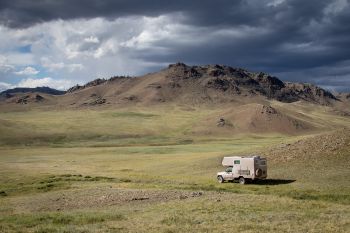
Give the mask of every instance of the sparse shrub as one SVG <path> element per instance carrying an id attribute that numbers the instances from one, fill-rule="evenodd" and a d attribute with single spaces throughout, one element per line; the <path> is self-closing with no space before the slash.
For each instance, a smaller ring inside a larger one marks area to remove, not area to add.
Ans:
<path id="1" fill-rule="evenodd" d="M 7 193 L 4 191 L 0 191 L 0 196 L 7 196 Z"/>
<path id="2" fill-rule="evenodd" d="M 132 182 L 130 179 L 126 178 L 122 178 L 121 177 L 120 182 L 128 183 Z"/>
<path id="3" fill-rule="evenodd" d="M 162 224 L 171 225 L 177 225 L 192 224 L 194 223 L 192 219 L 188 217 L 186 217 L 182 215 L 181 216 L 179 215 L 173 214 L 173 215 L 166 217 L 162 220 L 161 221 Z"/>
<path id="4" fill-rule="evenodd" d="M 58 232 L 58 230 L 56 228 L 52 227 L 48 227 L 44 226 L 46 227 L 41 227 L 33 232 L 38 233 L 51 233 Z"/>
<path id="5" fill-rule="evenodd" d="M 67 216 L 63 215 L 61 216 L 55 216 L 55 218 L 53 218 L 52 223 L 56 224 L 60 224 L 64 225 L 68 224 L 72 222 L 72 218 L 71 216 Z"/>
<path id="6" fill-rule="evenodd" d="M 193 142 L 193 140 L 191 139 L 183 139 L 185 140 L 180 140 L 178 144 L 183 145 L 192 144 Z"/>

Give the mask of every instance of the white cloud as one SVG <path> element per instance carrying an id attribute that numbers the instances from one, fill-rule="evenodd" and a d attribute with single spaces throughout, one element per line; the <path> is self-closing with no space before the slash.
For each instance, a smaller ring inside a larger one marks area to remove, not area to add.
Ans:
<path id="1" fill-rule="evenodd" d="M 85 38 L 84 41 L 90 43 L 99 43 L 100 42 L 98 38 L 94 36 L 92 36 Z"/>
<path id="2" fill-rule="evenodd" d="M 103 45 L 93 52 L 93 57 L 96 58 L 100 58 L 109 54 L 114 54 L 118 51 L 118 47 L 113 39 L 106 41 Z"/>
<path id="3" fill-rule="evenodd" d="M 50 21 L 27 28 L 22 29 L 8 28 L 0 25 L 0 53 L 6 58 L 6 62 L 0 63 L 0 70 L 7 70 L 11 75 L 28 74 L 33 75 L 37 72 L 45 73 L 53 79 L 64 78 L 68 80 L 72 80 L 76 83 L 83 83 L 98 77 L 110 77 L 114 75 L 138 75 L 149 71 L 151 66 L 160 67 L 160 63 L 151 65 L 136 55 L 136 51 L 140 48 L 154 49 L 153 52 L 161 53 L 168 52 L 167 46 L 158 45 L 158 41 L 168 41 L 172 43 L 198 43 L 199 39 L 194 42 L 192 39 L 191 28 L 178 22 L 177 16 L 165 15 L 158 17 L 124 17 L 112 20 L 108 20 L 101 18 Z M 31 53 L 18 53 L 18 47 L 31 45 Z M 12 82 L 10 76 L 0 76 L 0 81 Z M 23 67 L 34 67 L 38 70 L 19 70 Z M 132 41 L 134 39 L 137 46 L 133 46 Z"/>
<path id="4" fill-rule="evenodd" d="M 63 79 L 59 80 L 52 79 L 51 77 L 44 77 L 46 78 L 36 79 L 29 78 L 21 80 L 16 86 L 19 87 L 28 87 L 33 88 L 37 87 L 46 86 L 56 89 L 63 90 L 65 90 L 73 85 L 71 80 L 67 80 Z"/>
<path id="5" fill-rule="evenodd" d="M 73 63 L 75 64 L 67 64 L 65 65 L 69 71 L 69 72 L 73 72 L 78 70 L 79 71 L 83 69 L 85 67 L 81 64 L 77 64 Z"/>
<path id="6" fill-rule="evenodd" d="M 16 53 L 9 53 L 5 54 L 7 58 L 10 65 L 17 66 L 24 66 L 35 65 L 35 55 L 26 53 L 20 53 L 14 52 Z"/>
<path id="7" fill-rule="evenodd" d="M 63 62 L 59 62 L 55 63 L 53 62 L 49 59 L 44 57 L 45 58 L 41 58 L 41 65 L 51 71 L 62 69 L 66 66 L 65 65 Z"/>
<path id="8" fill-rule="evenodd" d="M 27 75 L 27 76 L 39 74 L 37 73 L 41 72 L 32 67 L 29 66 L 20 71 L 14 72 L 15 74 L 20 75 Z"/>
<path id="9" fill-rule="evenodd" d="M 142 26 L 138 32 L 134 32 L 134 35 L 128 39 L 121 42 L 119 46 L 125 47 L 132 50 L 135 49 L 147 49 L 151 48 L 162 52 L 168 49 L 164 46 L 157 45 L 157 42 L 164 41 L 170 41 L 175 44 L 187 44 L 198 43 L 204 39 L 204 37 L 199 36 L 203 31 L 201 27 L 196 28 L 186 25 L 177 22 L 182 20 L 184 16 L 180 14 L 174 15 L 164 15 L 156 17 L 145 17 L 141 18 Z M 197 36 L 196 40 L 192 38 Z M 178 20 L 174 20 L 175 17 Z"/>
<path id="10" fill-rule="evenodd" d="M 8 89 L 14 88 L 14 86 L 8 83 L 2 82 L 0 82 L 0 92 L 1 92 Z"/>
<path id="11" fill-rule="evenodd" d="M 66 64 L 62 62 L 58 62 L 56 63 L 52 61 L 48 58 L 46 57 L 42 57 L 41 60 L 41 65 L 46 68 L 50 71 L 60 70 L 62 69 L 66 69 L 70 72 L 79 71 L 83 69 L 85 67 L 81 64 L 75 63 L 70 64 Z"/>
<path id="12" fill-rule="evenodd" d="M 5 73 L 9 72 L 14 70 L 16 68 L 12 65 L 10 65 L 8 59 L 4 56 L 0 55 L 0 72 Z"/>

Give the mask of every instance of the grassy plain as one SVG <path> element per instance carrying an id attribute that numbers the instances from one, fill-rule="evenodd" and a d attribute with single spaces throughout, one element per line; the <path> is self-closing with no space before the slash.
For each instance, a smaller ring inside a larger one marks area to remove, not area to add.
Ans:
<path id="1" fill-rule="evenodd" d="M 266 152 L 269 162 L 269 180 L 243 186 L 236 183 L 217 184 L 215 174 L 222 169 L 220 162 L 223 156 L 230 154 L 248 154 L 267 151 L 271 148 L 306 140 L 316 135 L 289 136 L 280 134 L 198 135 L 192 131 L 192 126 L 217 110 L 208 108 L 203 110 L 169 106 L 170 107 L 126 109 L 44 111 L 37 110 L 0 113 L 0 232 L 212 232 L 350 232 L 350 153 L 349 134 L 344 138 L 345 142 L 333 151 L 321 153 L 316 158 L 310 157 L 308 151 L 300 152 L 300 156 L 283 161 Z M 332 125 L 333 129 L 350 126 L 348 118 L 331 116 L 322 111 L 304 113 L 312 117 L 317 116 L 319 125 Z"/>

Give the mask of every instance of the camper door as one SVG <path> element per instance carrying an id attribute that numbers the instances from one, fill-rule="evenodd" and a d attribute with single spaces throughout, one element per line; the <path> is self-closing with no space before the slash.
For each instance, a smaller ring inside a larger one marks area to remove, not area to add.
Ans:
<path id="1" fill-rule="evenodd" d="M 241 164 L 241 160 L 239 159 L 235 159 L 233 162 L 233 173 L 236 177 L 237 176 L 239 175 L 238 171 L 240 170 Z"/>

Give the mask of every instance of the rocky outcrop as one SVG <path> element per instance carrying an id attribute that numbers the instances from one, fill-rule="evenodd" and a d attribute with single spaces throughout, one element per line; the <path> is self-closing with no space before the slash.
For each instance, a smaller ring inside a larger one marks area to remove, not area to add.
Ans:
<path id="1" fill-rule="evenodd" d="M 239 68 L 233 68 L 228 66 L 222 65 L 189 66 L 183 63 L 170 64 L 166 70 L 166 77 L 178 83 L 178 86 L 184 86 L 183 81 L 190 80 L 194 81 L 199 80 L 205 80 L 204 87 L 208 89 L 213 89 L 222 92 L 231 92 L 235 94 L 255 95 L 259 94 L 271 99 L 275 99 L 279 101 L 288 103 L 302 100 L 319 104 L 328 104 L 332 101 L 338 100 L 332 93 L 314 85 L 305 83 L 291 83 L 282 81 L 276 77 L 261 72 L 257 73 L 252 72 Z M 204 82 L 198 83 L 198 87 L 204 83 Z"/>
<path id="2" fill-rule="evenodd" d="M 27 104 L 31 102 L 40 102 L 46 99 L 42 96 L 38 94 L 33 94 L 31 95 L 25 95 L 20 97 L 15 100 L 16 103 L 19 104 Z"/>
<path id="3" fill-rule="evenodd" d="M 219 127 L 221 127 L 225 126 L 226 122 L 224 118 L 220 118 L 217 123 L 218 128 Z"/>
<path id="4" fill-rule="evenodd" d="M 262 113 L 260 114 L 277 114 L 277 110 L 274 108 L 270 106 L 263 105 L 260 112 Z"/>
<path id="5" fill-rule="evenodd" d="M 99 78 L 89 82 L 84 85 L 78 85 L 78 84 L 72 87 L 67 90 L 67 93 L 70 93 L 87 88 L 100 85 L 103 84 L 112 82 L 117 80 L 124 79 L 129 79 L 133 77 L 127 76 L 114 76 L 108 79 L 101 79 Z"/>
<path id="6" fill-rule="evenodd" d="M 72 87 L 67 90 L 67 93 L 71 93 L 76 91 L 79 90 L 84 89 L 90 87 L 96 86 L 104 83 L 108 80 L 105 79 L 96 79 L 92 81 L 87 83 L 86 84 L 82 86 L 78 85 L 78 84 Z"/>
<path id="7" fill-rule="evenodd" d="M 215 77 L 217 78 L 209 79 L 207 82 L 205 86 L 205 87 L 218 90 L 223 91 L 231 90 L 237 93 L 239 93 L 239 89 L 235 81 L 225 78 Z"/>

